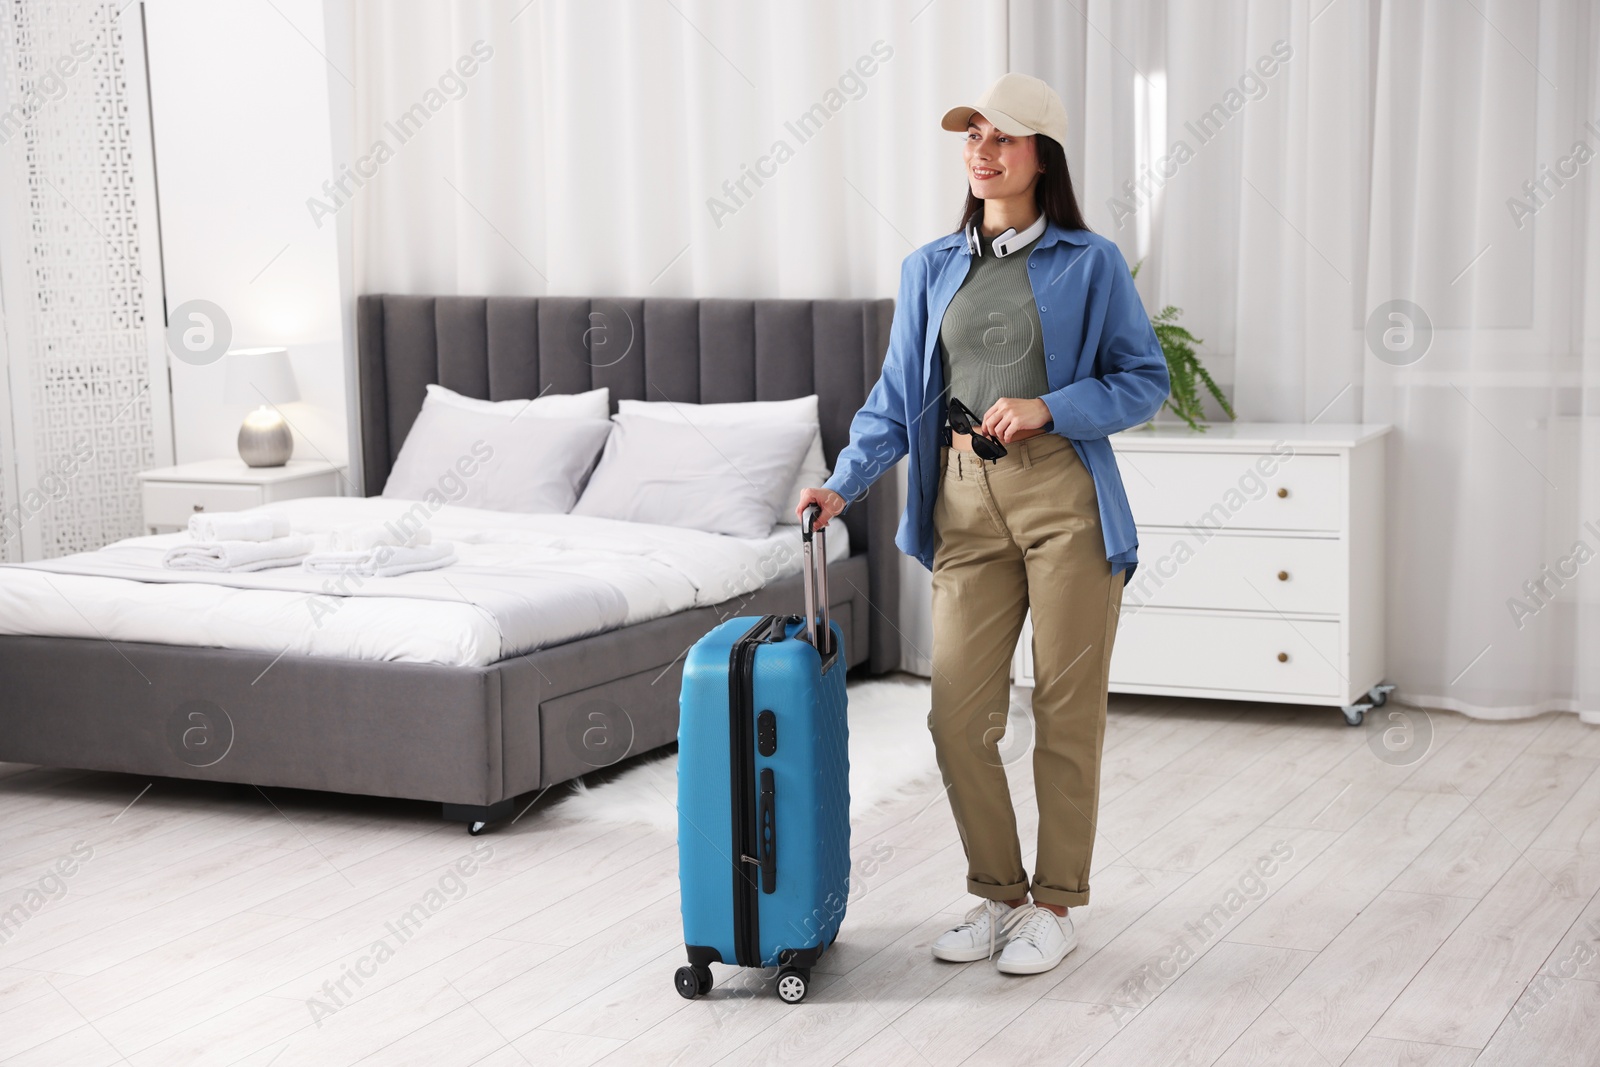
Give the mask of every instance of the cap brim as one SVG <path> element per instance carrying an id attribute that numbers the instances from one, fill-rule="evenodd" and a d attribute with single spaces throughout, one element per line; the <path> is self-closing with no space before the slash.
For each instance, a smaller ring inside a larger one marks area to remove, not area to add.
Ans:
<path id="1" fill-rule="evenodd" d="M 991 108 L 984 110 L 967 106 L 954 107 L 946 112 L 941 122 L 942 129 L 958 132 L 965 131 L 973 115 L 981 114 L 992 124 L 1004 133 L 1014 136 L 1030 136 L 1039 132 L 1003 112 Z"/>

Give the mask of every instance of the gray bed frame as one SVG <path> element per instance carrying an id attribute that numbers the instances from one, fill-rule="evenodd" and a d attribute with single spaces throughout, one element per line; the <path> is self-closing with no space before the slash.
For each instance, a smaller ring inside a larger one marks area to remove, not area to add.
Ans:
<path id="1" fill-rule="evenodd" d="M 479 668 L 332 659 L 196 647 L 28 636 L 0 636 L 0 761 L 433 801 L 474 831 L 513 812 L 516 798 L 676 740 L 681 669 L 689 645 L 729 616 L 802 610 L 798 575 L 736 599 L 542 649 Z M 892 318 L 892 301 L 368 296 L 357 299 L 363 481 L 367 495 L 379 494 L 431 382 L 480 399 L 511 399 L 609 386 L 613 403 L 620 398 L 709 403 L 819 396 L 823 447 L 830 464 L 847 441 L 850 421 L 879 375 Z M 898 571 L 894 493 L 873 492 L 841 518 L 850 531 L 851 557 L 829 567 L 830 609 L 844 631 L 847 663 L 859 673 L 881 673 L 899 666 Z"/>

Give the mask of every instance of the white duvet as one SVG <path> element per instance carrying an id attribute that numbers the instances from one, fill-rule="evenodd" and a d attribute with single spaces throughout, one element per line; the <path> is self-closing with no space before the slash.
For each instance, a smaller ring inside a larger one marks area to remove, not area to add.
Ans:
<path id="1" fill-rule="evenodd" d="M 444 506 L 426 521 L 434 541 L 453 541 L 460 562 L 439 570 L 356 583 L 309 574 L 296 567 L 235 574 L 201 574 L 163 569 L 160 557 L 188 533 L 131 538 L 94 552 L 0 569 L 0 634 L 79 637 L 356 659 L 478 665 L 748 593 L 801 570 L 799 527 L 779 524 L 765 539 L 742 539 L 680 528 L 570 515 L 526 515 Z M 380 498 L 314 498 L 277 503 L 266 509 L 288 515 L 294 533 L 324 534 L 337 527 L 392 522 L 418 504 Z M 846 529 L 838 522 L 828 528 L 828 561 L 848 556 Z"/>

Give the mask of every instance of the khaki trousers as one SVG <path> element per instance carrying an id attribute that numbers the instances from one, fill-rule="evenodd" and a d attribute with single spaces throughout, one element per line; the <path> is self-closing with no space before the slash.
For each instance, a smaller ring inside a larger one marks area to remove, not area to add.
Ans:
<path id="1" fill-rule="evenodd" d="M 1112 573 L 1105 554 L 1093 479 L 1067 439 L 1053 432 L 1008 445 L 1008 455 L 993 463 L 944 445 L 940 450 L 941 478 L 934 507 L 932 707 L 928 723 L 968 863 L 968 891 L 997 901 L 1019 898 L 1030 890 L 1036 901 L 1071 907 L 1089 903 L 1089 876 L 1096 824 L 1110 657 L 1121 605 L 1124 575 Z M 1032 609 L 1035 688 L 1033 769 L 1039 818 L 1035 871 L 1031 881 L 1024 866 L 1000 747 L 1010 703 L 1009 667 L 1026 611 Z"/>

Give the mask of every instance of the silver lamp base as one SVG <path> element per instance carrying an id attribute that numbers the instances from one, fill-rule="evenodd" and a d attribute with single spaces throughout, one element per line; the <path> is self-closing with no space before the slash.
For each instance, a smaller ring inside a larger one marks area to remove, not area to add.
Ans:
<path id="1" fill-rule="evenodd" d="M 293 454 L 293 439 L 290 428 L 278 412 L 263 406 L 246 417 L 240 429 L 237 441 L 240 458 L 251 468 L 284 466 Z"/>

